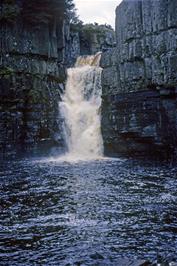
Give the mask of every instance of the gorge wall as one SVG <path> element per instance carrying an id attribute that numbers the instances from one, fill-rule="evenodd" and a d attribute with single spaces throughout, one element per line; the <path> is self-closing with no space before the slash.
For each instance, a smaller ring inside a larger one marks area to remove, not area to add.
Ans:
<path id="1" fill-rule="evenodd" d="M 79 23 L 75 25 L 68 25 L 67 29 L 66 50 L 66 59 L 67 65 L 68 67 L 73 66 L 77 59 L 80 55 L 93 55 L 97 53 L 98 52 L 103 51 L 109 49 L 113 47 L 115 43 L 115 33 L 113 29 L 108 25 L 88 24 L 83 24 Z"/>
<path id="2" fill-rule="evenodd" d="M 129 0 L 125 0 L 117 7 L 116 14 L 116 47 L 103 53 L 101 61 L 101 65 L 103 68 L 102 80 L 103 92 L 102 117 L 102 130 L 104 142 L 105 152 L 108 155 L 126 154 L 131 155 L 158 154 L 168 156 L 175 153 L 177 149 L 177 100 L 176 102 L 177 89 L 177 0 L 159 0 L 155 1 L 137 0 L 133 1 Z"/>
<path id="3" fill-rule="evenodd" d="M 112 47 L 115 37 L 114 32 L 110 26 L 93 24 L 83 25 L 70 25 L 69 18 L 66 14 L 66 0 L 36 0 L 2 0 L 0 3 L 0 112 L 0 157 L 8 155 L 15 155 L 25 151 L 39 151 L 43 149 L 46 153 L 52 147 L 59 147 L 61 151 L 64 147 L 63 125 L 64 121 L 59 112 L 59 103 L 62 94 L 65 88 L 66 74 L 66 67 L 73 66 L 78 56 L 94 54 L 102 49 Z"/>
<path id="4" fill-rule="evenodd" d="M 124 0 L 116 10 L 116 45 L 114 49 L 114 32 L 108 27 L 91 24 L 77 28 L 70 28 L 64 17 L 64 0 L 37 0 L 2 0 L 0 4 L 0 119 L 0 154 L 15 154 L 21 151 L 55 146 L 63 148 L 64 142 L 62 134 L 63 120 L 58 111 L 58 103 L 61 99 L 60 95 L 64 89 L 66 77 L 65 70 L 66 66 L 72 66 L 79 55 L 86 55 L 93 54 L 100 50 L 103 51 L 101 65 L 103 69 L 102 78 L 103 95 L 102 114 L 102 131 L 106 156 L 122 154 L 128 155 L 161 154 L 167 156 L 175 154 L 177 145 L 177 104 L 176 100 L 177 88 L 177 0 L 133 0 Z"/>
<path id="5" fill-rule="evenodd" d="M 12 154 L 26 149 L 30 149 L 40 145 L 56 145 L 63 146 L 62 132 L 62 120 L 58 116 L 58 102 L 60 99 L 60 95 L 64 88 L 65 77 L 64 56 L 65 39 L 64 24 L 64 1 L 47 0 L 31 1 L 13 1 L 5 0 L 0 3 L 1 14 L 0 15 L 0 40 L 1 45 L 0 56 L 0 150 L 0 154 Z"/>

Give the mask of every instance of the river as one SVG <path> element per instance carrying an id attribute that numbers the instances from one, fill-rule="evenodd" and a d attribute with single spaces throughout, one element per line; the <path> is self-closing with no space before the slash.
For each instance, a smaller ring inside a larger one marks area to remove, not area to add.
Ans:
<path id="1" fill-rule="evenodd" d="M 159 255 L 171 261 L 177 259 L 177 189 L 177 168 L 155 163 L 143 162 L 129 159 L 106 159 L 70 163 L 55 159 L 29 159 L 1 162 L 0 173 L 0 189 L 1 207 L 0 230 L 0 265 L 26 265 L 59 265 L 63 266 L 76 265 L 117 265 L 116 261 L 121 257 L 132 258 L 141 258 L 155 261 Z"/>

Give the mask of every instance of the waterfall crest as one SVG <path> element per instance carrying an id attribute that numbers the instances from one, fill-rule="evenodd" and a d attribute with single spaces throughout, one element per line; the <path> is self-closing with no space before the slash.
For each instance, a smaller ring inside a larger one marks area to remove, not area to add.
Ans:
<path id="1" fill-rule="evenodd" d="M 68 150 L 68 154 L 66 156 L 73 158 L 82 159 L 94 159 L 102 157 L 103 151 L 103 144 L 101 132 L 101 118 L 100 120 L 101 98 L 102 91 L 101 86 L 101 74 L 102 70 L 99 65 L 101 54 L 99 53 L 93 56 L 81 56 L 78 58 L 74 68 L 70 68 L 67 73 L 68 75 L 65 94 L 63 96 L 59 106 L 61 114 L 64 120 L 64 132 L 66 145 Z"/>

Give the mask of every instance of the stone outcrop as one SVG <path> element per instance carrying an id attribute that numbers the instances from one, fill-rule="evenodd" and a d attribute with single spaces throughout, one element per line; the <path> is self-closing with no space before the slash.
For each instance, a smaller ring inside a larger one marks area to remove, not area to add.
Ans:
<path id="1" fill-rule="evenodd" d="M 137 0 L 133 1 L 129 0 L 125 0 L 117 7 L 116 14 L 116 47 L 102 54 L 101 65 L 103 69 L 102 79 L 103 93 L 102 120 L 102 129 L 106 154 L 130 154 L 128 155 L 152 154 L 156 153 L 168 156 L 176 152 L 177 142 L 177 102 L 176 100 L 177 88 L 177 0 L 148 0 Z"/>
<path id="2" fill-rule="evenodd" d="M 65 77 L 64 60 L 64 42 L 65 40 L 63 28 L 64 14 L 64 1 L 57 2 L 53 0 L 43 2 L 25 1 L 1 1 L 0 7 L 1 11 L 0 20 L 0 38 L 1 42 L 0 61 L 0 154 L 12 154 L 24 149 L 33 148 L 40 144 L 45 143 L 50 146 L 54 144 L 63 145 L 62 132 L 62 121 L 58 116 L 58 102 L 60 99 L 60 95 L 64 88 Z M 38 3 L 41 8 L 39 10 Z"/>
<path id="3" fill-rule="evenodd" d="M 74 66 L 75 63 L 77 58 L 79 57 L 81 53 L 80 44 L 80 39 L 79 32 L 75 32 L 71 30 L 69 25 L 67 25 L 66 43 L 65 56 L 65 60 L 68 68 Z"/>
<path id="4" fill-rule="evenodd" d="M 66 42 L 67 43 L 66 50 L 66 61 L 68 66 L 73 66 L 76 61 L 77 57 L 81 55 L 93 55 L 100 51 L 108 50 L 109 49 L 113 47 L 115 43 L 115 33 L 113 29 L 108 25 L 86 24 L 85 25 L 81 24 L 71 25 L 70 30 L 68 27 L 67 32 L 68 32 Z"/>

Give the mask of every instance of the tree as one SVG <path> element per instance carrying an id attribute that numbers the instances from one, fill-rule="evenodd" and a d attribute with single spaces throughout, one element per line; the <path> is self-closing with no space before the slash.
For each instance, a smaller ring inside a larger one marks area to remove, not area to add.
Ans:
<path id="1" fill-rule="evenodd" d="M 65 5 L 65 1 L 67 0 L 29 0 L 21 0 L 23 12 L 23 17 L 27 20 L 33 23 L 39 23 L 39 22 L 43 23 L 47 23 L 55 18 L 56 19 L 62 19 L 64 15 Z"/>
<path id="2" fill-rule="evenodd" d="M 77 14 L 77 10 L 73 1 L 74 0 L 65 0 L 65 5 L 66 17 L 69 21 L 70 24 L 77 24 L 81 22 L 79 19 L 79 18 Z"/>

